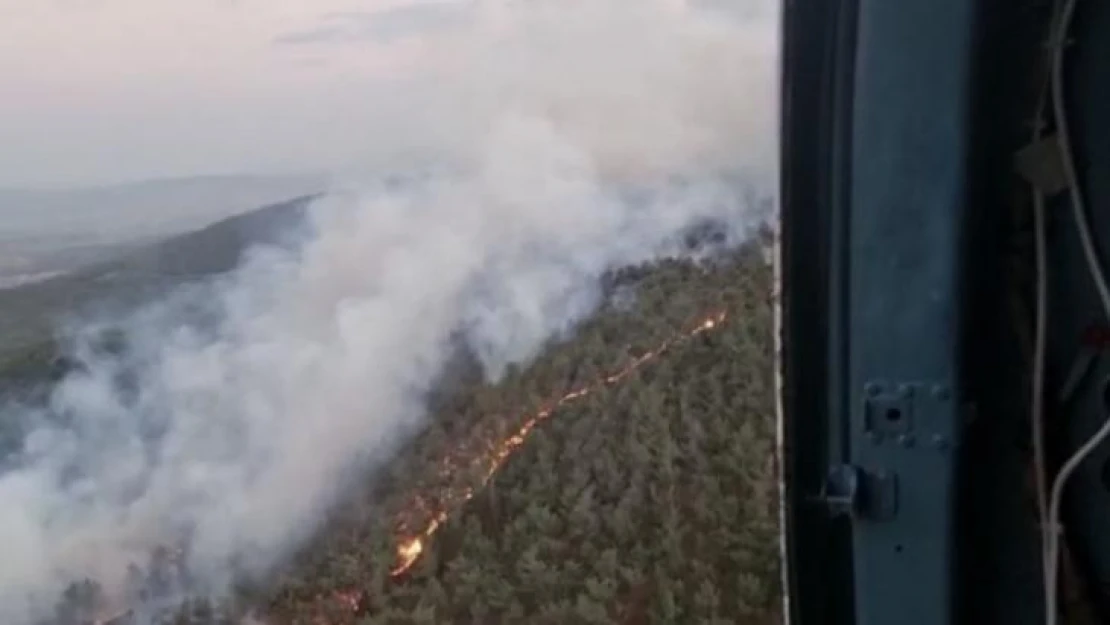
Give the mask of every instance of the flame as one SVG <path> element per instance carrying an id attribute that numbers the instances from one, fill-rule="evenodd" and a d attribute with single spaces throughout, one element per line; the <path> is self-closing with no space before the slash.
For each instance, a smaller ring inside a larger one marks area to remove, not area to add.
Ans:
<path id="1" fill-rule="evenodd" d="M 622 380 L 644 365 L 655 360 L 677 345 L 689 339 L 717 328 L 727 320 L 727 312 L 721 311 L 708 316 L 691 329 L 678 334 L 651 350 L 635 358 L 621 369 L 599 378 L 594 382 L 572 390 L 549 402 L 533 415 L 525 417 L 517 430 L 492 444 L 487 444 L 483 453 L 473 456 L 464 449 L 447 454 L 439 461 L 438 476 L 449 480 L 460 468 L 484 466 L 478 486 L 448 487 L 434 502 L 420 492 L 413 497 L 397 524 L 399 536 L 396 549 L 396 563 L 390 572 L 391 577 L 397 577 L 409 570 L 420 560 L 430 540 L 448 519 L 450 514 L 472 499 L 476 492 L 486 485 L 514 452 L 522 446 L 538 425 L 552 416 L 557 409 Z M 363 608 L 364 592 L 357 589 L 343 589 L 331 593 L 330 599 L 356 614 Z M 127 609 L 94 620 L 94 625 L 112 625 L 131 615 L 131 610 Z M 422 530 L 414 533 L 408 530 L 410 523 L 403 519 L 423 515 L 427 520 Z M 315 625 L 329 625 L 321 614 L 311 619 Z"/>
<path id="2" fill-rule="evenodd" d="M 441 461 L 440 476 L 450 476 L 459 465 L 485 465 L 479 487 L 448 488 L 438 499 L 439 505 L 429 515 L 427 499 L 419 495 L 415 496 L 402 517 L 416 516 L 422 511 L 430 518 L 422 530 L 415 533 L 404 533 L 409 526 L 407 521 L 398 521 L 397 526 L 402 533 L 396 549 L 396 564 L 389 573 L 394 577 L 403 574 L 418 562 L 425 550 L 426 543 L 438 530 L 453 512 L 473 498 L 475 492 L 485 486 L 514 452 L 522 446 L 536 427 L 551 416 L 560 407 L 587 396 L 593 392 L 621 381 L 642 366 L 656 359 L 681 342 L 716 328 L 727 320 L 727 313 L 722 311 L 705 318 L 692 329 L 667 340 L 656 348 L 634 359 L 622 369 L 600 378 L 596 382 L 572 390 L 552 401 L 533 415 L 524 418 L 522 425 L 514 432 L 489 447 L 485 455 L 466 461 L 466 453 L 447 454 Z M 460 457 L 464 460 L 452 460 Z"/>

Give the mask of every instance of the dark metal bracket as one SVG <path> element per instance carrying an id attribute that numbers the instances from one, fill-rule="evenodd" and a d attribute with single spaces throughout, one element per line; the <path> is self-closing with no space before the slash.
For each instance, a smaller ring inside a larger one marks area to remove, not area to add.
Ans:
<path id="1" fill-rule="evenodd" d="M 832 516 L 848 516 L 853 519 L 865 519 L 875 521 L 887 521 L 896 517 L 898 504 L 897 476 L 888 470 L 868 471 L 856 466 L 844 464 L 830 467 L 826 480 L 825 489 L 822 498 Z"/>
<path id="2" fill-rule="evenodd" d="M 910 434 L 913 432 L 915 387 L 909 384 L 901 384 L 892 389 L 885 389 L 881 383 L 873 382 L 866 385 L 865 414 L 866 431 L 872 435 L 882 437 L 890 435 L 899 436 Z"/>
<path id="3" fill-rule="evenodd" d="M 903 448 L 915 448 L 920 438 L 929 447 L 943 451 L 947 449 L 950 441 L 947 434 L 936 431 L 930 432 L 927 426 L 923 432 L 919 419 L 951 399 L 951 389 L 946 385 L 921 382 L 904 382 L 889 384 L 873 381 L 864 385 L 863 428 L 865 437 L 873 444 L 893 443 Z"/>

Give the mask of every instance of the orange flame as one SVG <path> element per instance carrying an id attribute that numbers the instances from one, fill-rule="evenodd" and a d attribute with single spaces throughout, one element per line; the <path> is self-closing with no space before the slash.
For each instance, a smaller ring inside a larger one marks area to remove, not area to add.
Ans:
<path id="1" fill-rule="evenodd" d="M 424 553 L 427 543 L 447 520 L 451 513 L 473 498 L 477 489 L 485 486 L 514 452 L 526 442 L 527 438 L 539 424 L 551 417 L 556 409 L 624 379 L 640 367 L 660 357 L 676 345 L 693 337 L 715 329 L 726 321 L 728 313 L 721 311 L 705 318 L 690 330 L 679 334 L 633 360 L 622 369 L 600 378 L 593 383 L 570 391 L 550 402 L 536 413 L 526 418 L 516 432 L 487 447 L 483 455 L 461 464 L 468 465 L 485 465 L 479 487 L 448 488 L 439 499 L 441 503 L 435 507 L 423 529 L 415 534 L 405 531 L 408 526 L 404 521 L 397 524 L 402 537 L 396 549 L 396 564 L 390 572 L 391 577 L 398 577 L 413 567 Z M 363 608 L 364 593 L 356 588 L 334 591 L 329 597 L 355 615 Z M 451 477 L 461 462 L 456 459 L 468 457 L 468 453 L 446 454 L 440 462 L 439 476 L 446 478 Z M 131 614 L 129 608 L 95 620 L 93 625 L 113 625 Z M 429 507 L 425 498 L 417 494 L 406 509 L 410 513 L 427 513 Z M 315 625 L 328 625 L 327 620 L 322 614 L 311 619 Z"/>
<path id="2" fill-rule="evenodd" d="M 491 447 L 483 458 L 472 460 L 469 464 L 481 463 L 486 465 L 479 488 L 484 487 L 513 453 L 523 445 L 536 426 L 550 417 L 556 409 L 588 395 L 592 392 L 619 382 L 637 369 L 659 357 L 679 343 L 716 328 L 726 320 L 728 314 L 723 311 L 709 316 L 692 329 L 666 341 L 656 348 L 636 358 L 622 369 L 606 376 L 591 384 L 570 391 L 553 401 L 534 415 L 526 418 L 518 430 Z M 399 541 L 396 551 L 396 564 L 389 574 L 395 577 L 407 572 L 420 558 L 424 552 L 427 541 L 436 533 L 452 512 L 471 500 L 477 490 L 472 487 L 463 487 L 453 492 L 449 489 L 440 499 L 443 503 L 431 515 L 430 519 L 421 531 L 407 535 Z M 442 461 L 441 475 L 451 473 L 451 460 L 453 456 L 449 454 Z M 426 509 L 423 497 L 417 496 L 407 510 Z M 408 526 L 402 522 L 397 524 L 402 529 Z"/>
<path id="3" fill-rule="evenodd" d="M 727 320 L 727 313 L 723 311 L 708 316 L 691 329 L 665 341 L 656 348 L 634 359 L 622 369 L 600 378 L 593 383 L 570 391 L 550 402 L 536 413 L 524 419 L 522 425 L 513 433 L 490 445 L 478 457 L 465 461 L 469 454 L 463 449 L 457 449 L 441 458 L 438 475 L 449 479 L 461 465 L 466 466 L 484 465 L 479 487 L 447 487 L 437 500 L 438 505 L 430 506 L 428 500 L 419 493 L 413 497 L 403 516 L 424 514 L 428 519 L 422 530 L 415 533 L 408 531 L 409 524 L 403 520 L 397 524 L 400 539 L 396 548 L 396 564 L 390 571 L 391 577 L 397 577 L 409 570 L 419 561 L 431 539 L 447 520 L 451 513 L 473 498 L 477 490 L 486 485 L 513 453 L 525 443 L 528 437 L 540 423 L 552 416 L 556 409 L 624 379 L 637 369 L 661 356 L 678 344 L 691 338 L 717 328 Z M 359 589 L 343 589 L 331 593 L 330 599 L 355 614 L 364 609 L 365 594 Z M 311 620 L 316 625 L 329 625 L 324 615 L 318 615 Z"/>

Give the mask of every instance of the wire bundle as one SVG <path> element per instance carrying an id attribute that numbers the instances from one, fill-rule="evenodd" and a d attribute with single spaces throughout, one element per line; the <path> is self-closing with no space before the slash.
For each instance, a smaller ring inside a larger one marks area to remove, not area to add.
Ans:
<path id="1" fill-rule="evenodd" d="M 1067 482 L 1076 469 L 1110 434 L 1110 419 L 1064 462 L 1048 490 L 1043 431 L 1043 396 L 1046 334 L 1048 311 L 1048 283 L 1045 216 L 1045 197 L 1039 189 L 1034 188 L 1033 199 L 1037 283 L 1036 292 L 1036 322 L 1031 405 L 1033 447 L 1039 520 L 1042 528 L 1042 548 L 1046 625 L 1055 625 L 1058 617 L 1058 576 L 1062 528 L 1060 518 L 1063 492 Z M 1066 42 L 1076 7 L 1076 0 L 1056 0 L 1050 30 L 1049 47 L 1051 58 L 1050 86 L 1051 102 L 1062 166 L 1066 181 L 1075 224 L 1087 266 L 1106 316 L 1110 321 L 1110 290 L 1100 262 L 1087 216 L 1071 145 L 1065 100 L 1063 71 Z M 1045 98 L 1042 92 L 1033 134 L 1034 143 L 1040 139 L 1043 128 L 1041 116 Z"/>

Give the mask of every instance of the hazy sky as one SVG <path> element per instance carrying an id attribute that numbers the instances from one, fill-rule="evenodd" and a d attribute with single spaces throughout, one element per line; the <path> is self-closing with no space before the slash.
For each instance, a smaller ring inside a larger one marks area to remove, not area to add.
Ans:
<path id="1" fill-rule="evenodd" d="M 374 110 L 392 83 L 424 67 L 437 65 L 436 42 L 463 28 L 480 11 L 495 15 L 504 0 L 0 0 L 0 186 L 61 186 L 105 183 L 154 177 L 233 173 L 272 173 L 328 170 L 357 163 L 360 153 L 372 146 Z M 696 0 L 705 5 L 768 4 L 749 0 Z M 695 0 L 668 0 L 677 8 Z"/>
<path id="2" fill-rule="evenodd" d="M 372 114 L 373 95 L 421 60 L 427 42 L 469 19 L 467 0 L 0 0 L 0 186 L 88 184 L 149 177 L 218 173 L 294 171 L 334 167 L 353 161 L 371 138 L 360 134 L 361 121 Z"/>

